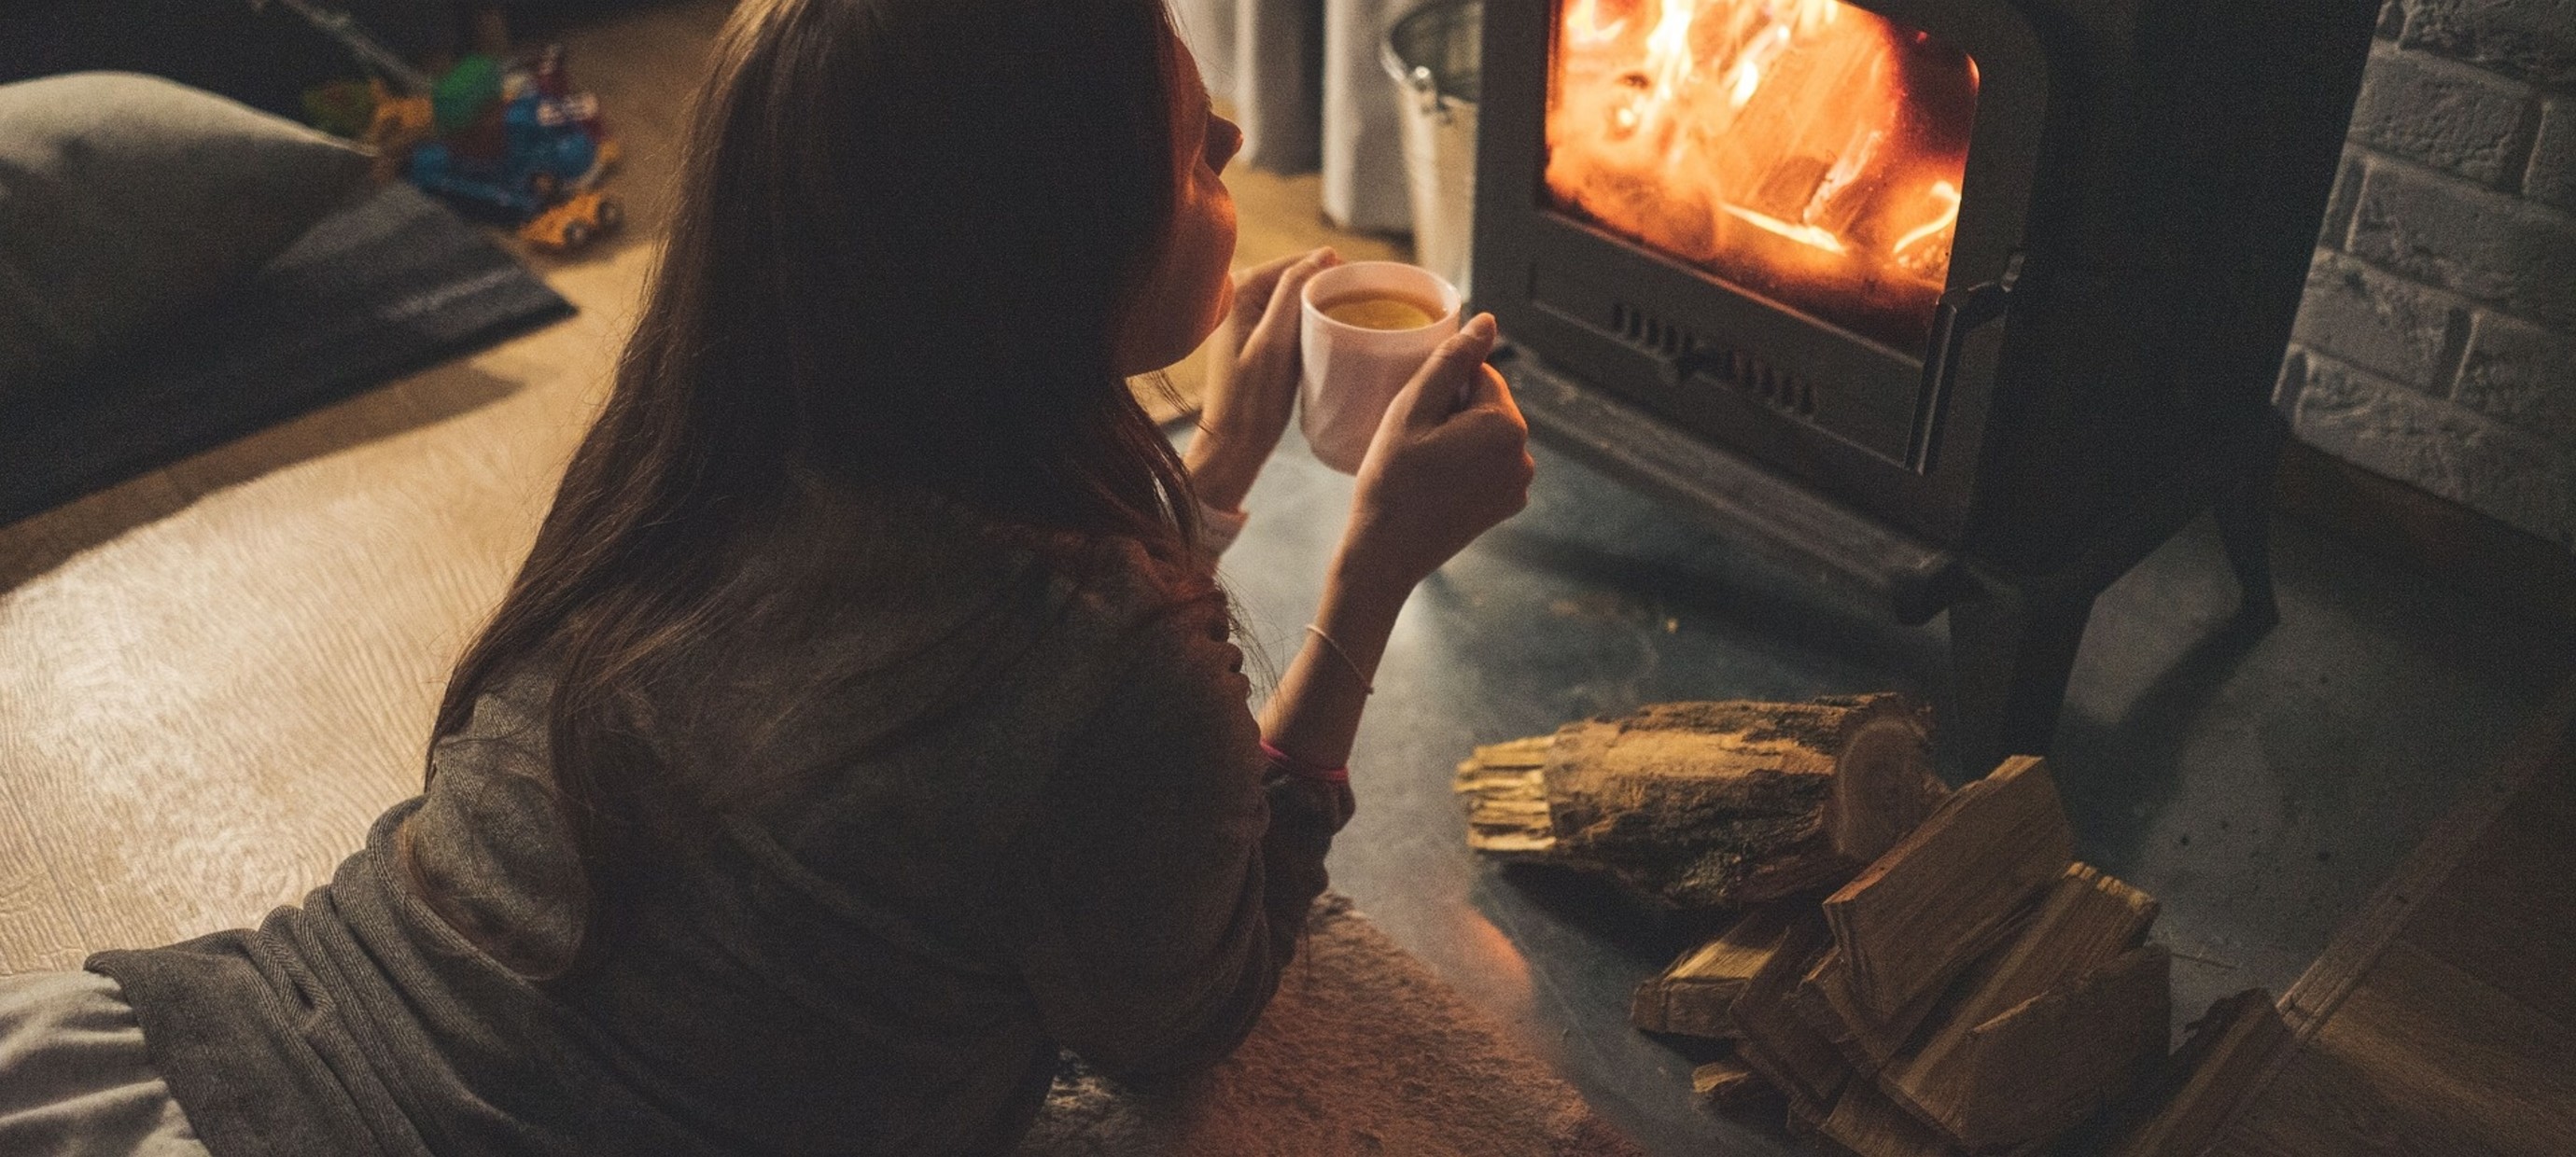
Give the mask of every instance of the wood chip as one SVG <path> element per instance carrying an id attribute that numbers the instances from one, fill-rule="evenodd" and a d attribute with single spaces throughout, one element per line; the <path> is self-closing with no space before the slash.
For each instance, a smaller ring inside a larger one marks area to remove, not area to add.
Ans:
<path id="1" fill-rule="evenodd" d="M 1736 1058 L 1724 1058 L 1695 1066 L 1691 1082 L 1695 1093 L 1719 1108 L 1738 1109 L 1778 1100 L 1779 1093 L 1752 1068 Z"/>

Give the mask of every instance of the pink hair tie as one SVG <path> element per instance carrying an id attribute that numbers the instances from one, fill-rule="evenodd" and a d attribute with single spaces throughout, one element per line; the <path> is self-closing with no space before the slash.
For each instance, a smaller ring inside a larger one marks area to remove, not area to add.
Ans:
<path id="1" fill-rule="evenodd" d="M 1347 766 L 1327 768 L 1300 760 L 1286 753 L 1265 738 L 1258 744 L 1269 765 L 1295 777 L 1324 783 L 1337 784 L 1347 783 L 1349 774 Z"/>

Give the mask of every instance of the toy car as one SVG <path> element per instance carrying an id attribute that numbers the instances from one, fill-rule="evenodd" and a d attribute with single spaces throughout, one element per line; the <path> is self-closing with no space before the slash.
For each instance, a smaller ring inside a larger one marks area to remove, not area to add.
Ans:
<path id="1" fill-rule="evenodd" d="M 615 228 L 622 220 L 622 206 L 613 196 L 597 191 L 585 191 L 571 195 L 526 223 L 517 233 L 520 238 L 537 249 L 557 253 L 578 249 L 605 232 Z"/>

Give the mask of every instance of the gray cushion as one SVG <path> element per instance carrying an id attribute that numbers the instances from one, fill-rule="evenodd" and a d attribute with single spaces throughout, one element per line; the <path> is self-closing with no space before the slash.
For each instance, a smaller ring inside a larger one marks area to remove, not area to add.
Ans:
<path id="1" fill-rule="evenodd" d="M 241 281 L 365 184 L 370 151 L 209 93 L 138 73 L 72 73 L 0 86 L 0 398 L 56 382 L 102 352 L 145 337 L 148 327 Z"/>

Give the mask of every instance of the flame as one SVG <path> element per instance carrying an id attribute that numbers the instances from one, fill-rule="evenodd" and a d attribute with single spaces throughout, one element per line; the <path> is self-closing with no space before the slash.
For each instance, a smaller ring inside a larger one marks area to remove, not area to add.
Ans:
<path id="1" fill-rule="evenodd" d="M 1647 57 L 1645 71 L 1650 79 L 1649 100 L 1660 110 L 1668 107 L 1680 89 L 1690 78 L 1693 63 L 1688 38 L 1693 13 L 1687 5 L 1666 0 L 1655 26 L 1647 40 Z"/>
<path id="2" fill-rule="evenodd" d="M 1599 21 L 1598 0 L 1577 0 L 1568 8 L 1565 26 L 1568 36 L 1579 46 L 1590 47 L 1614 41 L 1626 27 L 1626 20 L 1622 18 L 1604 26 Z"/>
<path id="3" fill-rule="evenodd" d="M 1918 242 L 1938 236 L 1945 236 L 1954 228 L 1961 199 L 1958 189 L 1948 180 L 1936 180 L 1927 191 L 1927 197 L 1945 204 L 1941 214 L 1934 219 L 1906 233 L 1895 242 L 1889 252 L 1900 255 Z"/>
<path id="4" fill-rule="evenodd" d="M 1689 262 L 1733 283 L 1894 345 L 1920 347 L 1947 272 L 1977 86 L 1976 62 L 1935 38 L 1839 0 L 1560 0 L 1562 28 L 1552 72 L 1545 183 L 1552 205 Z"/>
<path id="5" fill-rule="evenodd" d="M 1783 237 L 1830 253 L 1839 254 L 1845 252 L 1845 247 L 1838 236 L 1818 226 L 1806 224 L 1793 224 L 1735 205 L 1727 204 L 1720 207 L 1726 213 Z"/>

